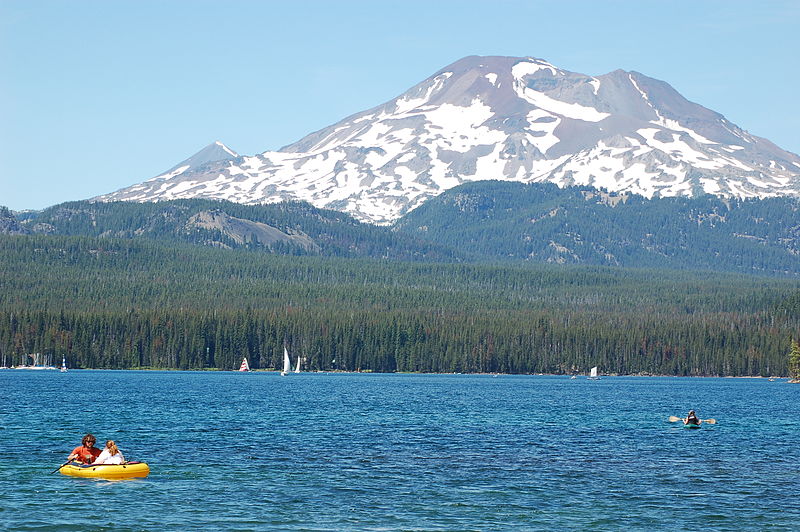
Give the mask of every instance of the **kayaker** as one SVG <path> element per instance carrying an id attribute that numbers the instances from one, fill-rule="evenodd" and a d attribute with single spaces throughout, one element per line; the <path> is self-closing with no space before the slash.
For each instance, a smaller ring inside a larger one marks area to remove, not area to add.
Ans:
<path id="1" fill-rule="evenodd" d="M 93 463 L 96 464 L 121 464 L 125 462 L 125 458 L 124 457 L 113 440 L 108 440 L 104 449 L 103 450 Z"/>
<path id="2" fill-rule="evenodd" d="M 97 457 L 101 454 L 101 450 L 94 447 L 97 439 L 90 433 L 82 437 L 82 446 L 76 447 L 68 457 L 68 460 L 88 464 L 93 463 Z"/>
<path id="3" fill-rule="evenodd" d="M 697 417 L 695 411 L 691 409 L 688 413 L 687 418 L 684 419 L 684 424 L 689 425 L 699 425 L 701 424 L 701 420 Z"/>

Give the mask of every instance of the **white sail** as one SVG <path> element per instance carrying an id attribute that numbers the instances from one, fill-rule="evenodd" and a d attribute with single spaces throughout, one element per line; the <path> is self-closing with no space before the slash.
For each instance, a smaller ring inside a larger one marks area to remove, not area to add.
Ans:
<path id="1" fill-rule="evenodd" d="M 285 347 L 284 350 L 284 359 L 283 370 L 281 374 L 283 377 L 291 371 L 291 364 L 287 349 Z"/>
<path id="2" fill-rule="evenodd" d="M 298 355 L 296 367 L 295 368 L 294 373 L 300 373 L 300 358 Z"/>
<path id="3" fill-rule="evenodd" d="M 249 365 L 247 360 L 246 357 L 242 359 L 243 360 L 239 369 L 239 371 L 246 372 L 246 371 L 250 371 Z"/>
<path id="4" fill-rule="evenodd" d="M 593 379 L 594 380 L 599 379 L 598 374 L 598 369 L 596 366 L 591 368 L 590 373 L 589 379 Z"/>
<path id="5" fill-rule="evenodd" d="M 66 372 L 67 370 L 66 364 L 65 361 L 65 357 L 62 357 L 62 361 L 61 372 Z"/>

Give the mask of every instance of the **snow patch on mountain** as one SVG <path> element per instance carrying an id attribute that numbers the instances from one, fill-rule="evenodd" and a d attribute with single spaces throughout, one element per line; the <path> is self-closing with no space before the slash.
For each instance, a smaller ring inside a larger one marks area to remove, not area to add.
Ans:
<path id="1" fill-rule="evenodd" d="M 495 179 L 527 182 L 548 181 L 563 185 L 589 185 L 615 192 L 633 192 L 647 196 L 688 196 L 705 193 L 742 198 L 800 194 L 800 158 L 738 128 L 719 114 L 688 101 L 667 84 L 635 72 L 617 71 L 594 77 L 562 70 L 542 59 L 503 57 L 467 57 L 448 66 L 389 102 L 347 118 L 279 150 L 244 157 L 217 141 L 163 174 L 144 182 L 95 199 L 102 200 L 154 201 L 194 197 L 222 199 L 244 203 L 266 203 L 287 200 L 306 200 L 314 205 L 348 212 L 365 222 L 388 223 L 445 190 L 468 181 Z"/>

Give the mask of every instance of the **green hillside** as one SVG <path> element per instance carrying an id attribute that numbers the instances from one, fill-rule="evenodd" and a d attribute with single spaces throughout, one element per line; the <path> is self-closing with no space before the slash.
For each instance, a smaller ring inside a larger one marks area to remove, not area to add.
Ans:
<path id="1" fill-rule="evenodd" d="M 304 202 L 290 202 L 266 205 L 243 205 L 229 202 L 194 199 L 154 203 L 115 202 L 109 203 L 80 201 L 60 204 L 38 212 L 20 214 L 21 225 L 28 233 L 117 238 L 140 238 L 173 242 L 183 242 L 230 249 L 246 249 L 293 255 L 313 255 L 347 257 L 372 257 L 399 260 L 455 260 L 458 254 L 412 235 L 399 234 L 386 228 L 360 223 L 344 213 L 315 208 Z"/>
<path id="2" fill-rule="evenodd" d="M 378 258 L 386 260 L 465 262 L 518 262 L 615 266 L 642 268 L 694 269 L 787 276 L 800 276 L 800 201 L 790 198 L 738 201 L 714 197 L 646 199 L 636 195 L 615 195 L 587 187 L 558 188 L 554 185 L 483 181 L 458 186 L 430 200 L 389 227 L 364 224 L 343 213 L 315 208 L 301 201 L 267 205 L 247 205 L 205 200 L 184 200 L 156 203 L 66 203 L 14 218 L 8 211 L 0 212 L 0 232 L 120 238 L 139 238 L 290 255 Z"/>
<path id="3" fill-rule="evenodd" d="M 396 224 L 398 231 L 457 249 L 475 258 L 492 258 L 496 260 L 681 269 L 701 269 L 795 276 L 800 275 L 800 201 L 790 198 L 738 201 L 714 197 L 646 199 L 635 195 L 614 195 L 586 187 L 559 188 L 552 184 L 528 184 L 492 181 L 483 181 L 463 185 L 447 191 L 408 214 Z"/>

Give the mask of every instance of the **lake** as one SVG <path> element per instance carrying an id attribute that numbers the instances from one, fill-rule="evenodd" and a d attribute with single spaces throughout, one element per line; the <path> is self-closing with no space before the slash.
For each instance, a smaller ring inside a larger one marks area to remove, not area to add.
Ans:
<path id="1" fill-rule="evenodd" d="M 285 376 L 263 372 L 49 371 L 1 370 L 0 381 L 0 528 L 11 530 L 477 530 L 564 529 L 625 530 L 797 530 L 800 526 L 800 386 L 760 379 L 605 377 L 597 381 L 548 376 L 372 374 L 302 374 Z M 99 444 L 114 438 L 127 458 L 150 463 L 149 478 L 114 482 L 71 478 L 52 472 L 87 431 L 96 434 Z M 670 415 L 683 416 L 691 408 L 719 423 L 691 431 L 667 420 Z"/>

